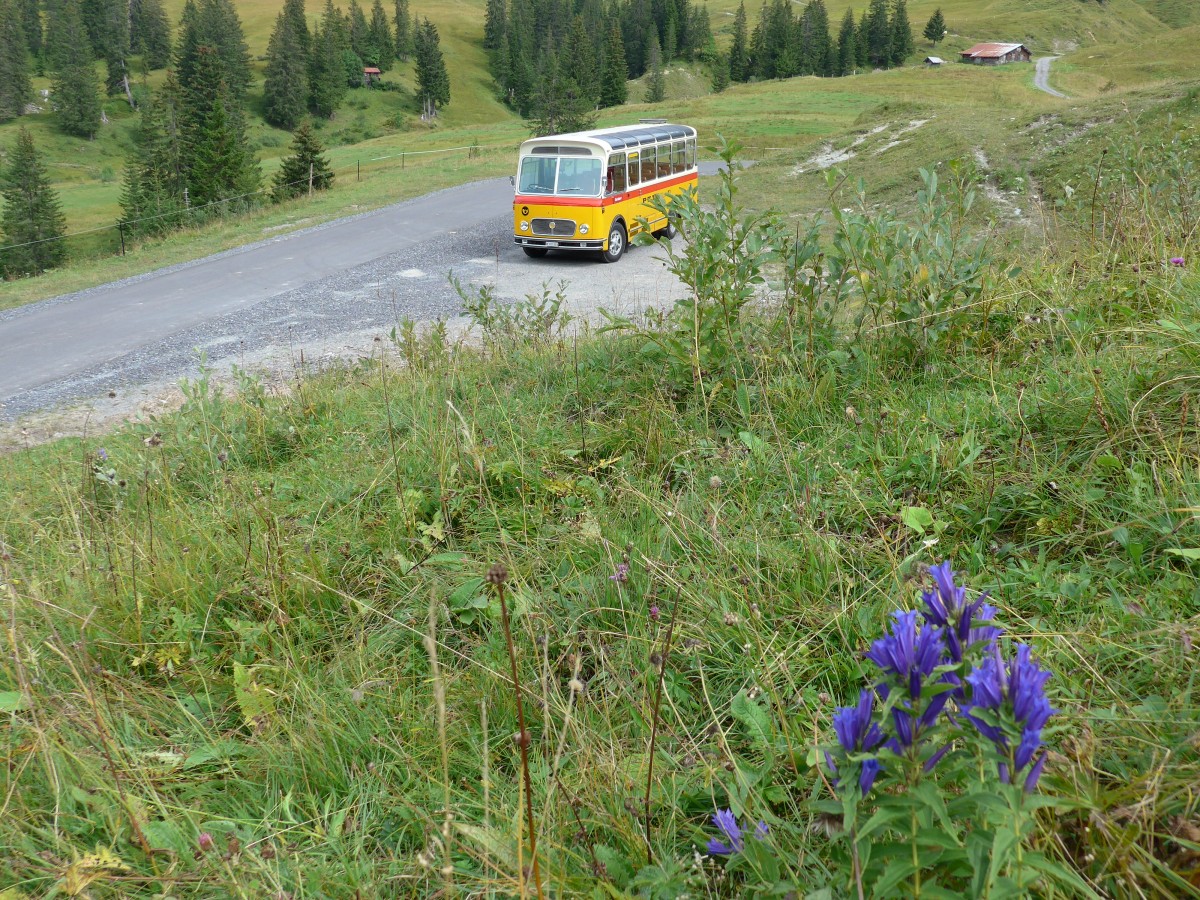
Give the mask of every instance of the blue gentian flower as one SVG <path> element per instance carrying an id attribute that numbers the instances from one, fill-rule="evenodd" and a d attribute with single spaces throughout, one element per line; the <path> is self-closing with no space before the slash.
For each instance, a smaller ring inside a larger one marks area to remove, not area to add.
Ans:
<path id="1" fill-rule="evenodd" d="M 869 690 L 862 690 L 856 706 L 838 707 L 833 718 L 833 726 L 840 745 L 847 755 L 856 753 L 872 751 L 883 742 L 884 736 L 878 725 L 873 721 L 874 696 Z M 868 759 L 863 762 L 859 778 L 860 789 L 864 795 L 868 793 L 882 768 L 877 759 Z M 827 761 L 833 771 L 837 771 L 832 756 L 827 755 Z"/>
<path id="2" fill-rule="evenodd" d="M 1032 763 L 1024 781 L 1025 790 L 1030 792 L 1035 788 L 1045 762 L 1045 752 L 1042 748 L 1042 731 L 1049 718 L 1058 711 L 1051 707 L 1044 689 L 1051 674 L 1033 661 L 1031 647 L 1020 643 L 1012 660 L 1005 664 L 1000 655 L 999 648 L 995 648 L 966 679 L 972 690 L 965 716 L 979 732 L 995 744 L 1002 756 L 1011 761 L 1011 769 L 1007 762 L 1000 765 L 1001 780 L 1008 783 Z M 1006 710 L 1020 730 L 1021 737 L 1015 750 L 1010 750 L 1010 742 L 1001 726 L 991 724 L 975 714 L 975 710 L 988 711 L 998 718 Z"/>
<path id="3" fill-rule="evenodd" d="M 948 560 L 929 569 L 934 581 L 934 589 L 923 593 L 922 598 L 925 608 L 925 622 L 945 628 L 945 638 L 949 661 L 957 663 L 962 661 L 965 651 L 978 643 L 993 644 L 1001 634 L 1001 628 L 991 625 L 980 625 L 975 623 L 993 620 L 998 610 L 986 602 L 987 593 L 982 594 L 972 603 L 966 602 L 966 589 L 956 584 L 953 570 Z"/>
<path id="4" fill-rule="evenodd" d="M 718 810 L 712 815 L 712 822 L 725 838 L 725 842 L 714 838 L 710 839 L 706 848 L 708 853 L 715 855 L 729 855 L 742 852 L 744 848 L 744 833 L 731 809 Z M 754 837 L 760 840 L 765 840 L 769 832 L 768 826 L 760 819 L 755 828 Z"/>
<path id="5" fill-rule="evenodd" d="M 916 744 L 922 731 L 934 724 L 949 699 L 949 692 L 942 692 L 928 698 L 918 715 L 913 706 L 920 698 L 925 683 L 939 666 L 947 663 L 944 628 L 927 626 L 917 629 L 917 611 L 898 611 L 893 614 L 894 623 L 891 633 L 875 641 L 866 656 L 900 685 L 907 695 L 899 699 L 892 711 L 895 737 L 888 747 L 910 748 Z M 877 688 L 885 698 L 889 697 L 892 686 L 885 680 Z"/>

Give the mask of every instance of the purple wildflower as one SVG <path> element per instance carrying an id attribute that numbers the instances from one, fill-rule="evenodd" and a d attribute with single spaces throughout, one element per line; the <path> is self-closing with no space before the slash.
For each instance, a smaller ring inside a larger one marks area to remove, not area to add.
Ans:
<path id="1" fill-rule="evenodd" d="M 949 693 L 944 691 L 929 697 L 918 715 L 914 707 L 920 699 L 925 682 L 933 675 L 935 669 L 946 662 L 945 628 L 927 626 L 918 630 L 916 611 L 893 613 L 894 622 L 892 632 L 875 641 L 865 656 L 899 684 L 906 695 L 898 700 L 892 711 L 896 737 L 893 742 L 904 749 L 918 743 L 920 732 L 933 724 L 949 700 Z M 884 681 L 878 689 L 886 700 L 893 686 Z"/>
<path id="2" fill-rule="evenodd" d="M 929 569 L 934 581 L 934 589 L 922 595 L 925 621 L 945 629 L 945 639 L 949 660 L 956 663 L 961 662 L 967 649 L 977 644 L 993 645 L 1002 631 L 998 626 L 976 624 L 994 619 L 997 609 L 986 602 L 987 593 L 981 594 L 973 603 L 966 601 L 966 589 L 956 584 L 951 564 L 948 560 Z"/>
<path id="3" fill-rule="evenodd" d="M 993 742 L 1006 761 L 1000 765 L 1001 780 L 1008 783 L 1028 765 L 1033 764 L 1025 780 L 1025 790 L 1031 792 L 1035 787 L 1045 762 L 1045 752 L 1042 748 L 1042 729 L 1056 710 L 1051 707 L 1045 693 L 1045 686 L 1051 674 L 1033 661 L 1029 645 L 1019 644 L 1012 660 L 1005 664 L 996 647 L 967 678 L 973 692 L 966 710 L 966 717 L 980 733 Z M 1010 749 L 1010 741 L 1002 728 L 975 714 L 976 710 L 990 712 L 989 718 L 994 720 L 1006 709 L 1022 733 L 1015 751 Z"/>
<path id="4" fill-rule="evenodd" d="M 1172 257 L 1170 260 L 1171 265 L 1181 267 L 1185 265 L 1185 261 L 1183 257 Z"/>
<path id="5" fill-rule="evenodd" d="M 623 562 L 617 565 L 616 571 L 613 575 L 609 576 L 609 580 L 619 584 L 627 583 L 629 579 L 630 566 L 627 563 Z"/>
<path id="6" fill-rule="evenodd" d="M 650 606 L 649 611 L 649 616 L 652 621 L 658 621 L 660 617 L 661 612 L 659 607 L 655 604 Z"/>
<path id="7" fill-rule="evenodd" d="M 833 725 L 841 748 L 848 754 L 871 752 L 883 742 L 884 736 L 878 725 L 873 720 L 874 697 L 870 691 L 862 690 L 857 705 L 837 708 L 833 718 Z M 859 777 L 859 786 L 864 796 L 868 793 L 882 768 L 878 760 L 871 758 L 863 761 Z M 827 754 L 827 763 L 836 774 L 837 769 L 832 756 Z"/>
<path id="8" fill-rule="evenodd" d="M 108 460 L 108 454 L 105 448 L 102 447 L 97 449 L 97 456 L 100 460 L 104 461 Z"/>
<path id="9" fill-rule="evenodd" d="M 744 848 L 744 833 L 731 809 L 722 810 L 718 809 L 712 817 L 712 822 L 724 837 L 725 841 L 714 838 L 710 839 L 706 848 L 708 853 L 715 855 L 730 855 L 741 852 Z M 754 837 L 759 840 L 765 840 L 769 832 L 768 826 L 760 819 L 755 828 Z"/>

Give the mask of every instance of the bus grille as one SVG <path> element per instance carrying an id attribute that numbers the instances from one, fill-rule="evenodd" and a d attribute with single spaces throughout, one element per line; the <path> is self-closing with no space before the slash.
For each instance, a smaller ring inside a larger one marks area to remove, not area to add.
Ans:
<path id="1" fill-rule="evenodd" d="M 575 234 L 576 224 L 573 220 L 565 219 L 556 219 L 536 218 L 531 221 L 532 233 L 538 235 L 569 237 Z"/>

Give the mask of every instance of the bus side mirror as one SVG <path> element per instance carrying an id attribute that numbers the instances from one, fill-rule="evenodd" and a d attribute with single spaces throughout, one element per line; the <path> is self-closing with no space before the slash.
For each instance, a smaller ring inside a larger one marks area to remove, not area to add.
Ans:
<path id="1" fill-rule="evenodd" d="M 514 174 L 509 176 L 510 186 L 511 186 L 515 188 L 515 178 Z"/>

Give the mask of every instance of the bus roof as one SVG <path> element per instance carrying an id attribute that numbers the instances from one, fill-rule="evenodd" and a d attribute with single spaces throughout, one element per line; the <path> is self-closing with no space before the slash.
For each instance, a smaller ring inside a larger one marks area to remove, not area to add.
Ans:
<path id="1" fill-rule="evenodd" d="M 535 147 L 548 147 L 561 143 L 588 144 L 611 150 L 623 150 L 656 143 L 665 140 L 696 138 L 696 130 L 689 125 L 665 124 L 642 124 L 634 126 L 620 126 L 535 138 L 525 141 L 521 146 L 521 153 L 527 153 Z"/>

